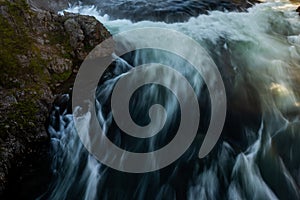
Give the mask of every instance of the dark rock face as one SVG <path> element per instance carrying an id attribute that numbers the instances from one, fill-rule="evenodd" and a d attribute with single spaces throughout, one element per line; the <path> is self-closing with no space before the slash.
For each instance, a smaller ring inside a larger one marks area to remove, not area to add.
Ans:
<path id="1" fill-rule="evenodd" d="M 72 84 L 69 80 L 76 75 L 76 72 L 84 58 L 88 55 L 89 51 L 111 35 L 94 17 L 75 15 L 66 13 L 63 17 L 48 11 L 38 10 L 32 10 L 25 0 L 5 0 L 0 2 L 0 116 L 0 197 L 8 196 L 18 190 L 17 184 L 25 181 L 27 188 L 18 188 L 34 196 L 32 189 L 36 187 L 41 189 L 45 188 L 49 174 L 47 170 L 49 139 L 45 126 L 51 104 L 60 93 L 68 92 Z M 39 178 L 44 180 L 31 181 L 38 174 L 43 174 Z M 34 1 L 36 3 L 46 1 Z"/>

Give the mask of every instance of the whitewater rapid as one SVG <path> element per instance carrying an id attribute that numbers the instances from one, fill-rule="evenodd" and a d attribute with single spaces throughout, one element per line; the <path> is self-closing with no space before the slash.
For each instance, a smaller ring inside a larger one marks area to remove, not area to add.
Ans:
<path id="1" fill-rule="evenodd" d="M 81 143 L 74 127 L 72 116 L 64 104 L 56 105 L 50 117 L 49 133 L 51 133 L 54 180 L 45 196 L 51 199 L 235 199 L 300 199 L 300 152 L 298 148 L 300 144 L 300 124 L 299 120 L 300 108 L 300 87 L 300 18 L 295 11 L 298 6 L 287 1 L 277 1 L 258 4 L 250 8 L 245 12 L 232 12 L 210 11 L 208 15 L 202 15 L 190 18 L 187 22 L 173 23 L 146 21 L 135 22 L 125 19 L 110 20 L 109 16 L 101 13 L 96 7 L 83 5 L 70 7 L 65 11 L 95 16 L 113 35 L 128 30 L 147 27 L 159 27 L 173 29 L 189 36 L 198 42 L 211 56 L 221 72 L 225 84 L 228 100 L 228 114 L 222 137 L 215 149 L 206 159 L 200 160 L 192 156 L 185 155 L 175 164 L 160 171 L 151 173 L 134 175 L 114 171 L 101 164 L 87 152 Z M 97 91 L 100 121 L 109 129 L 112 123 L 112 116 L 110 111 L 102 111 L 102 106 L 109 102 L 109 96 L 118 77 L 133 68 L 126 60 L 120 59 L 112 73 L 114 77 L 110 79 L 105 79 Z M 148 104 L 143 103 L 153 95 L 151 88 L 147 88 L 139 94 L 143 101 L 137 104 L 139 109 Z M 176 102 L 166 94 L 168 100 L 162 100 L 166 106 L 170 107 L 171 113 L 176 111 Z M 194 80 L 195 86 L 201 88 L 203 83 L 197 79 L 188 71 L 187 76 Z M 136 60 L 145 60 L 145 53 L 135 53 Z M 113 136 L 114 142 L 122 144 L 122 137 Z M 66 95 L 60 99 L 66 104 L 70 97 Z M 158 54 L 153 56 L 160 61 L 166 58 Z M 149 95 L 143 93 L 149 91 Z"/>

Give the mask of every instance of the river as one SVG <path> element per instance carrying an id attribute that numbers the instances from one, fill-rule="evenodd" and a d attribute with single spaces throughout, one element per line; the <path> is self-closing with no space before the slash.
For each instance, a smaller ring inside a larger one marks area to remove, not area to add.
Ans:
<path id="1" fill-rule="evenodd" d="M 201 77 L 195 73 L 187 63 L 165 52 L 147 50 L 125 55 L 119 58 L 100 80 L 96 93 L 97 114 L 100 122 L 106 126 L 106 133 L 111 141 L 128 151 L 145 152 L 160 148 L 171 140 L 178 129 L 180 116 L 178 101 L 167 89 L 160 86 L 146 85 L 134 93 L 129 108 L 132 117 L 135 122 L 142 125 L 149 123 L 149 118 L 145 114 L 152 104 L 159 103 L 166 109 L 168 115 L 165 126 L 157 136 L 149 139 L 138 140 L 125 134 L 114 122 L 110 106 L 110 100 L 113 88 L 120 77 L 130 71 L 135 66 L 153 61 L 171 65 L 186 77 L 197 93 L 201 114 L 201 120 L 197 136 L 190 148 L 176 161 L 163 169 L 146 173 L 129 173 L 117 171 L 102 164 L 85 149 L 77 135 L 71 110 L 70 95 L 64 95 L 52 111 L 48 129 L 51 136 L 53 181 L 41 199 L 192 199 L 300 199 L 300 136 L 299 132 L 300 96 L 300 22 L 299 15 L 295 12 L 297 5 L 287 1 L 268 1 L 254 5 L 247 9 L 228 1 L 197 1 L 193 0 L 183 1 L 178 0 L 156 1 L 133 0 L 129 1 L 113 0 L 108 1 L 90 0 L 72 5 L 65 11 L 95 16 L 113 35 L 138 28 L 151 27 L 167 28 L 183 33 L 197 41 L 208 53 L 218 68 L 224 81 L 227 99 L 227 116 L 221 136 L 213 150 L 204 159 L 199 159 L 197 155 L 204 133 L 208 128 L 211 104 L 206 85 Z M 181 83 L 174 82 L 175 87 L 180 88 Z M 169 80 L 168 74 L 162 74 Z"/>

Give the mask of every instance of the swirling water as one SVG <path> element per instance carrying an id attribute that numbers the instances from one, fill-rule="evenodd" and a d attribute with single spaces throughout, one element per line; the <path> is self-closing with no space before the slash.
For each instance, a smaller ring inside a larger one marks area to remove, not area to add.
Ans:
<path id="1" fill-rule="evenodd" d="M 220 139 L 213 151 L 205 159 L 197 159 L 197 153 L 201 140 L 209 122 L 210 104 L 205 85 L 200 77 L 185 63 L 164 52 L 154 51 L 139 51 L 119 58 L 101 80 L 96 92 L 99 121 L 106 127 L 108 137 L 122 148 L 132 151 L 146 152 L 162 146 L 172 139 L 178 127 L 179 105 L 170 92 L 161 87 L 148 85 L 138 90 L 133 96 L 130 109 L 133 120 L 142 125 L 149 123 L 148 117 L 144 115 L 152 104 L 159 103 L 165 107 L 168 113 L 168 118 L 164 129 L 154 139 L 138 141 L 125 135 L 115 124 L 109 107 L 111 93 L 118 78 L 126 73 L 133 67 L 142 63 L 147 63 L 149 58 L 173 66 L 186 76 L 197 93 L 201 111 L 201 119 L 199 133 L 190 149 L 172 165 L 158 171 L 144 174 L 134 174 L 119 172 L 103 165 L 87 152 L 81 143 L 74 128 L 68 95 L 63 96 L 56 105 L 50 117 L 49 132 L 52 138 L 53 180 L 48 192 L 41 198 L 58 199 L 300 199 L 300 150 L 296 147 L 300 146 L 299 97 L 300 59 L 299 49 L 300 41 L 300 19 L 295 10 L 297 6 L 287 1 L 267 2 L 255 5 L 244 12 L 235 12 L 211 11 L 206 15 L 201 14 L 190 18 L 185 22 L 168 23 L 145 16 L 146 21 L 139 19 L 133 22 L 134 15 L 127 18 L 123 15 L 111 17 L 94 6 L 76 5 L 70 7 L 67 11 L 84 14 L 93 15 L 107 27 L 112 34 L 136 28 L 149 27 L 164 27 L 183 32 L 197 41 L 206 49 L 220 70 L 226 87 L 228 106 L 226 122 Z M 180 83 L 174 81 L 174 85 L 180 87 Z M 97 4 L 101 10 L 101 0 Z M 131 13 L 127 9 L 123 13 Z M 169 79 L 168 74 L 163 74 Z"/>

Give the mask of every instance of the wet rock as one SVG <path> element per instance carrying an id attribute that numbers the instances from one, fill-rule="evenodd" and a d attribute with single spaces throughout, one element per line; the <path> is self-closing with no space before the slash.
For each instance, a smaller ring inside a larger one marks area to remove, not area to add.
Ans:
<path id="1" fill-rule="evenodd" d="M 49 64 L 49 70 L 52 70 L 50 71 L 56 73 L 60 74 L 65 72 L 68 71 L 72 70 L 72 66 L 73 64 L 71 60 L 70 59 L 62 58 L 53 58 L 53 59 Z"/>
<path id="2" fill-rule="evenodd" d="M 82 32 L 80 25 L 74 20 L 76 19 L 71 18 L 67 20 L 66 20 L 64 24 L 65 29 L 68 33 L 70 36 L 70 44 L 73 48 L 74 49 L 82 48 L 83 47 L 83 43 L 82 43 L 84 39 L 83 30 Z"/>
<path id="3" fill-rule="evenodd" d="M 67 19 L 64 24 L 65 29 L 68 34 L 69 34 L 70 38 L 70 44 L 73 48 L 76 55 L 78 59 L 82 60 L 86 57 L 88 52 L 93 49 L 96 45 L 103 41 L 104 40 L 101 39 L 110 37 L 110 35 L 103 27 L 94 17 L 88 16 L 84 16 L 70 13 L 64 12 L 64 15 Z"/>
<path id="4" fill-rule="evenodd" d="M 78 16 L 78 22 L 80 25 L 84 33 L 86 38 L 85 42 L 91 47 L 95 46 L 98 44 L 97 41 L 104 37 L 106 37 L 109 35 L 101 35 L 101 24 L 96 21 L 95 18 L 92 18 L 88 16 Z"/>
<path id="5" fill-rule="evenodd" d="M 40 176 L 41 181 L 34 184 L 36 188 L 27 188 L 33 191 L 30 198 L 14 192 L 24 186 L 24 181 L 28 176 L 30 180 L 37 178 L 36 171 L 47 170 L 47 167 L 40 169 L 48 161 L 47 153 L 49 146 L 49 137 L 45 126 L 50 109 L 55 98 L 61 94 L 68 92 L 73 83 L 68 80 L 71 75 L 75 76 L 79 66 L 91 49 L 111 35 L 94 17 L 67 14 L 63 17 L 51 12 L 66 5 L 64 1 L 30 0 L 32 10 L 27 6 L 25 0 L 15 0 L 13 1 L 0 1 L 0 29 L 6 31 L 1 35 L 0 46 L 1 51 L 0 60 L 0 173 L 0 199 L 13 196 L 20 199 L 29 199 L 36 198 L 35 193 L 40 187 L 47 187 L 46 183 L 48 176 Z M 41 8 L 50 9 L 46 11 Z"/>

